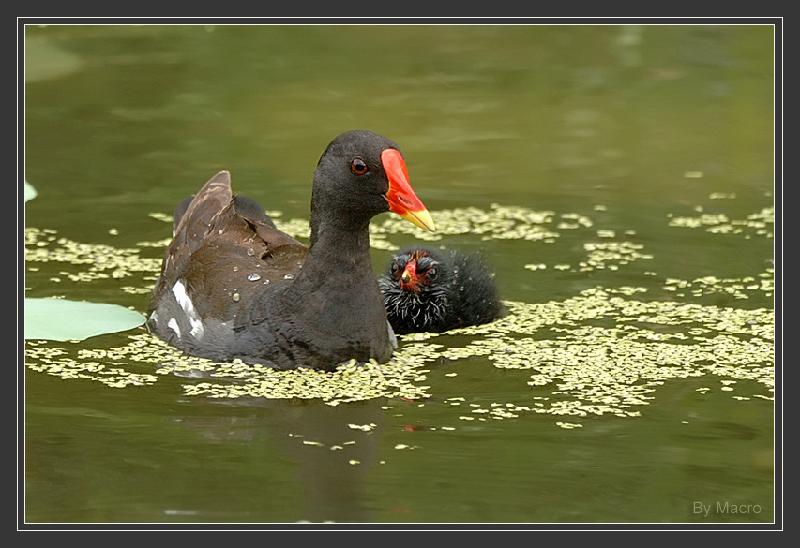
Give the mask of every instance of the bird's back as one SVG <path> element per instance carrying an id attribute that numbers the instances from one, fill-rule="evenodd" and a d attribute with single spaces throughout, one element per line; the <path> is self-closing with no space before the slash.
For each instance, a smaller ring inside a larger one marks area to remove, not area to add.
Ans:
<path id="1" fill-rule="evenodd" d="M 185 210 L 175 224 L 173 240 L 165 253 L 161 273 L 151 300 L 149 327 L 161 337 L 187 352 L 223 359 L 227 358 L 234 344 L 234 326 L 247 310 L 262 294 L 273 291 L 296 274 L 306 257 L 307 248 L 276 228 L 257 203 L 247 199 L 238 199 L 233 196 L 228 172 L 219 172 L 187 204 L 176 207 L 176 215 Z"/>

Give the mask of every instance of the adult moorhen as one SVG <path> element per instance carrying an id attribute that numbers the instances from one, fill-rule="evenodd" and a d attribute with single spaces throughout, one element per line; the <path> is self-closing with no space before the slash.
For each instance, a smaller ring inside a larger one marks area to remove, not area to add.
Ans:
<path id="1" fill-rule="evenodd" d="M 397 145 L 385 137 L 364 130 L 342 133 L 331 142 L 319 160 L 313 179 L 310 225 L 310 244 L 308 248 L 280 230 L 253 200 L 232 195 L 229 172 L 223 170 L 206 183 L 195 196 L 177 205 L 173 239 L 166 251 L 149 310 L 148 327 L 162 339 L 190 354 L 217 360 L 240 359 L 284 369 L 303 367 L 330 369 L 348 359 L 385 361 L 392 355 L 394 336 L 387 321 L 382 296 L 372 271 L 369 252 L 369 222 L 373 216 L 390 210 L 421 227 L 433 231 L 434 221 L 409 184 L 406 165 Z"/>
<path id="2" fill-rule="evenodd" d="M 401 252 L 393 258 L 388 270 L 378 281 L 383 294 L 388 319 L 394 331 L 399 334 L 415 332 L 441 332 L 457 328 L 486 323 L 504 315 L 505 309 L 500 299 L 491 273 L 477 255 L 467 255 L 453 250 L 440 252 L 425 248 L 411 248 Z"/>

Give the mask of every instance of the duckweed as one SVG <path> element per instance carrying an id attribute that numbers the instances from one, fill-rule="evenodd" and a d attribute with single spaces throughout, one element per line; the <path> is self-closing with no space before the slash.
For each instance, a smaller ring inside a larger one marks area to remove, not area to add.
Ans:
<path id="1" fill-rule="evenodd" d="M 591 218 L 575 213 L 557 213 L 550 211 L 537 211 L 523 207 L 492 204 L 488 210 L 471 207 L 436 211 L 437 232 L 433 233 L 421 230 L 395 216 L 384 217 L 381 222 L 373 222 L 371 226 L 371 246 L 376 249 L 397 250 L 398 246 L 389 239 L 392 235 L 411 235 L 420 240 L 437 241 L 447 236 L 475 234 L 486 240 L 518 239 L 553 243 L 560 235 L 558 230 L 590 229 L 594 224 Z M 67 238 L 57 237 L 55 231 L 46 229 L 25 228 L 26 264 L 41 262 L 59 262 L 81 267 L 83 271 L 62 273 L 71 281 L 79 283 L 111 278 L 127 278 L 135 274 L 141 274 L 142 283 L 138 285 L 127 284 L 120 289 L 128 294 L 146 294 L 151 290 L 161 263 L 160 257 L 144 257 L 141 252 L 148 248 L 164 249 L 170 242 L 170 237 L 154 241 L 137 242 L 136 247 L 120 248 L 105 244 L 92 244 L 76 242 Z M 307 219 L 282 219 L 279 211 L 269 211 L 277 228 L 305 242 L 310 234 Z M 164 213 L 150 213 L 149 217 L 165 223 L 172 223 L 172 216 Z M 586 266 L 582 264 L 582 270 L 604 267 L 596 265 L 598 259 L 591 256 Z M 618 258 L 622 261 L 637 258 L 621 247 Z M 605 237 L 613 236 L 613 231 L 599 230 L 598 235 Z M 52 277 L 50 281 L 61 282 L 61 278 Z M 569 269 L 559 265 L 555 266 L 560 269 Z"/>
<path id="2" fill-rule="evenodd" d="M 359 430 L 360 430 L 364 432 L 368 432 L 373 430 L 378 426 L 374 423 L 364 424 L 365 425 L 353 424 L 352 423 L 347 426 L 352 429 Z"/>
<path id="3" fill-rule="evenodd" d="M 708 232 L 718 234 L 744 234 L 748 237 L 754 234 L 767 238 L 773 238 L 774 224 L 774 207 L 767 207 L 758 212 L 749 215 L 744 219 L 732 219 L 724 214 L 704 214 L 695 217 L 679 216 L 670 218 L 669 226 L 687 228 L 704 228 Z"/>
<path id="4" fill-rule="evenodd" d="M 566 429 L 570 429 L 579 428 L 583 426 L 582 424 L 578 423 L 571 423 L 567 422 L 557 421 L 555 424 L 560 427 Z"/>
<path id="5" fill-rule="evenodd" d="M 406 221 L 395 216 L 386 216 L 382 221 L 377 219 L 370 225 L 371 245 L 374 249 L 395 250 L 400 248 L 388 239 L 391 235 L 403 235 L 412 236 L 416 239 L 430 242 L 442 240 L 446 236 L 473 234 L 479 235 L 483 240 L 499 240 L 518 239 L 553 243 L 560 234 L 555 230 L 570 230 L 593 227 L 593 222 L 589 217 L 575 213 L 557 214 L 551 211 L 539 211 L 517 206 L 503 206 L 493 203 L 488 210 L 473 207 L 438 210 L 434 213 L 437 229 L 434 233 L 421 230 Z M 309 234 L 308 221 L 304 219 L 293 219 L 287 220 L 273 219 L 278 228 L 296 238 L 307 239 Z"/>
<path id="6" fill-rule="evenodd" d="M 173 216 L 164 213 L 157 212 L 153 213 L 149 213 L 148 216 L 159 221 L 172 224 L 173 220 Z"/>
<path id="7" fill-rule="evenodd" d="M 771 398 L 774 385 L 774 312 L 770 309 L 747 310 L 704 305 L 630 299 L 596 287 L 567 300 L 542 303 L 508 302 L 509 315 L 493 323 L 456 330 L 448 334 L 427 334 L 441 343 L 455 335 L 468 336 L 471 341 L 461 347 L 408 339 L 387 365 L 344 363 L 334 373 L 303 369 L 284 371 L 241 362 L 221 363 L 184 355 L 146 332 L 129 336 L 130 343 L 116 348 L 68 350 L 33 341 L 25 350 L 30 369 L 65 378 L 92 379 L 114 387 L 154 384 L 160 376 L 170 374 L 197 381 L 183 384 L 184 394 L 217 398 L 261 397 L 266 398 L 319 398 L 331 405 L 379 397 L 428 398 L 430 387 L 426 385 L 429 364 L 445 359 L 453 361 L 480 356 L 499 369 L 531 371 L 527 381 L 534 405 L 492 403 L 489 407 L 470 403 L 470 414 L 457 417 L 468 422 L 482 415 L 497 420 L 516 418 L 528 412 L 561 416 L 615 415 L 621 417 L 639 417 L 638 407 L 649 405 L 659 386 L 670 380 L 718 376 L 725 392 L 739 392 L 738 396 Z M 747 380 L 762 386 L 767 394 L 740 393 L 736 380 Z M 122 363 L 156 367 L 149 373 L 134 373 L 115 366 Z M 459 406 L 466 401 L 457 395 L 444 400 L 443 404 Z M 600 327 L 589 324 L 598 319 L 613 320 L 613 327 Z M 348 425 L 355 430 L 370 431 L 375 424 Z"/>
<path id="8" fill-rule="evenodd" d="M 686 280 L 671 278 L 666 279 L 663 289 L 686 294 L 690 294 L 694 297 L 701 297 L 713 294 L 724 294 L 729 295 L 736 299 L 746 299 L 754 293 L 762 293 L 764 297 L 771 298 L 774 292 L 774 268 L 768 268 L 756 277 L 750 276 L 735 278 L 719 278 L 715 276 L 707 276 L 690 280 Z"/>
<path id="9" fill-rule="evenodd" d="M 158 272 L 162 259 L 140 257 L 140 248 L 119 248 L 105 244 L 80 243 L 63 237 L 56 237 L 54 230 L 31 228 L 25 229 L 25 259 L 26 265 L 33 263 L 58 262 L 72 265 L 83 266 L 85 270 L 78 272 L 63 272 L 62 274 L 73 282 L 90 282 L 98 279 L 123 278 L 142 273 L 151 274 Z"/>
<path id="10" fill-rule="evenodd" d="M 641 253 L 643 245 L 624 241 L 622 242 L 590 242 L 583 245 L 584 250 L 588 252 L 587 258 L 579 263 L 580 272 L 584 272 L 602 269 L 617 270 L 620 265 L 626 265 L 634 261 L 642 259 L 653 259 L 652 255 Z M 602 237 L 613 237 L 613 230 L 612 235 Z"/>
<path id="11" fill-rule="evenodd" d="M 186 396 L 217 398 L 319 399 L 332 406 L 375 398 L 429 399 L 432 394 L 427 378 L 432 367 L 481 356 L 494 368 L 524 372 L 520 390 L 524 401 L 476 404 L 459 395 L 445 398 L 439 404 L 460 409 L 452 418 L 471 423 L 512 419 L 533 413 L 573 418 L 607 415 L 623 418 L 641 417 L 641 410 L 657 397 L 658 386 L 681 379 L 717 377 L 720 390 L 738 401 L 774 400 L 774 310 L 765 308 L 744 309 L 668 301 L 636 300 L 645 288 L 625 286 L 612 288 L 594 287 L 565 300 L 536 303 L 506 302 L 510 314 L 492 323 L 441 333 L 418 333 L 401 336 L 401 346 L 388 364 L 347 362 L 330 373 L 306 369 L 284 371 L 241 362 L 219 363 L 183 354 L 142 329 L 127 336 L 126 344 L 110 348 L 82 348 L 66 343 L 26 341 L 25 362 L 30 370 L 67 379 L 92 380 L 114 388 L 145 387 L 168 375 L 180 378 Z M 574 213 L 561 214 L 493 204 L 489 209 L 463 208 L 436 212 L 437 233 L 422 232 L 399 218 L 387 217 L 371 226 L 373 248 L 397 249 L 389 238 L 400 233 L 433 242 L 449 235 L 476 234 L 483 239 L 520 239 L 553 243 L 562 230 L 588 230 L 594 227 L 591 218 Z M 89 282 L 101 278 L 127 278 L 139 273 L 143 282 L 119 287 L 131 295 L 148 293 L 161 259 L 141 257 L 142 248 L 166 246 L 170 239 L 137 243 L 135 248 L 118 248 L 103 244 L 84 244 L 58 237 L 54 230 L 30 228 L 25 231 L 26 263 L 55 262 L 81 266 L 83 271 L 61 273 L 73 282 Z M 759 275 L 736 278 L 703 277 L 691 280 L 665 279 L 663 289 L 697 297 L 720 292 L 741 299 L 755 292 L 771 297 L 774 292 L 774 270 L 768 269 Z M 534 271 L 547 269 L 581 271 L 614 270 L 633 261 L 653 259 L 640 244 L 623 241 L 584 242 L 585 259 L 576 265 L 531 263 L 524 268 Z M 713 233 L 745 233 L 772 237 L 773 209 L 767 208 L 738 221 L 722 214 L 670 218 L 670 227 L 704 228 Z M 280 229 L 298 238 L 308 238 L 308 222 L 302 219 L 274 220 Z M 599 230 L 586 236 L 607 240 L 616 237 L 615 231 Z M 581 428 L 585 424 L 560 420 L 554 424 L 563 429 Z M 349 424 L 350 429 L 371 432 L 376 424 Z M 444 384 L 459 374 L 452 370 L 439 377 Z M 348 441 L 328 447 L 333 452 L 356 442 Z M 154 219 L 171 223 L 170 215 L 151 214 Z M 697 388 L 698 398 L 713 391 L 709 387 Z M 319 441 L 302 440 L 304 445 L 323 445 Z M 395 449 L 415 449 L 403 443 Z M 440 430 L 453 431 L 453 426 L 440 426 Z"/>

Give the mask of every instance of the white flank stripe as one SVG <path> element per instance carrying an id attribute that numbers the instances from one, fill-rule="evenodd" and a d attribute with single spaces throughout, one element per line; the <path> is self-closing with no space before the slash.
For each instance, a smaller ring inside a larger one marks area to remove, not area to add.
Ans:
<path id="1" fill-rule="evenodd" d="M 192 327 L 190 331 L 190 334 L 199 339 L 204 335 L 204 326 L 198 316 L 184 284 L 180 280 L 175 283 L 172 290 L 176 300 L 186 314 Z"/>
<path id="2" fill-rule="evenodd" d="M 174 331 L 179 338 L 181 337 L 181 332 L 179 327 L 175 318 L 171 318 L 168 322 L 168 327 Z"/>
<path id="3" fill-rule="evenodd" d="M 190 323 L 192 327 L 189 333 L 197 339 L 199 339 L 203 336 L 204 332 L 204 327 L 202 321 L 198 319 L 189 318 Z"/>

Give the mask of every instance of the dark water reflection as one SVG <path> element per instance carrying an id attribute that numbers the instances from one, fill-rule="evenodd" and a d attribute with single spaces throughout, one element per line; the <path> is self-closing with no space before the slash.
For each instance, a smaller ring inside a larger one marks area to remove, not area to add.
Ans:
<path id="1" fill-rule="evenodd" d="M 203 443 L 220 444 L 232 443 L 248 445 L 256 453 L 266 450 L 277 454 L 265 457 L 270 460 L 276 457 L 294 464 L 296 468 L 286 480 L 300 490 L 302 502 L 299 508 L 301 514 L 309 521 L 365 522 L 372 519 L 362 500 L 363 483 L 372 468 L 379 465 L 377 446 L 380 440 L 382 414 L 378 400 L 333 408 L 315 401 L 305 402 L 252 400 L 245 402 L 235 402 L 234 407 L 246 407 L 250 416 L 245 417 L 214 414 L 199 417 L 191 416 L 175 418 L 181 425 L 197 434 Z M 264 501 L 253 501 L 253 508 L 264 508 L 276 503 L 274 491 L 263 481 L 254 485 Z M 348 424 L 365 425 L 373 424 L 378 430 L 372 435 L 363 435 Z M 215 510 L 213 506 L 204 510 L 195 510 L 193 515 L 211 518 Z M 208 489 L 210 493 L 224 491 L 224 478 L 219 478 L 223 484 Z M 246 515 L 251 514 L 256 520 L 260 519 L 253 509 L 239 508 Z M 264 462 L 249 463 L 255 471 L 264 466 Z M 164 510 L 168 515 L 179 515 L 176 510 Z M 331 450 L 339 451 L 335 458 L 331 458 Z"/>
<path id="2" fill-rule="evenodd" d="M 773 240 L 669 226 L 671 217 L 721 213 L 738 220 L 772 205 L 772 34 L 768 27 L 455 27 L 305 27 L 54 26 L 27 30 L 26 177 L 40 193 L 26 208 L 26 226 L 51 229 L 75 241 L 126 247 L 167 237 L 170 229 L 147 214 L 165 212 L 219 169 L 231 169 L 236 189 L 289 218 L 307 218 L 311 173 L 326 142 L 343 130 L 362 126 L 386 134 L 402 145 L 415 189 L 432 212 L 496 204 L 591 216 L 592 230 L 561 230 L 556 242 L 485 240 L 471 233 L 448 237 L 446 245 L 481 250 L 496 269 L 504 298 L 528 302 L 559 301 L 596 286 L 645 288 L 650 299 L 750 308 L 772 307 L 771 295 L 752 291 L 746 301 L 718 291 L 694 298 L 665 289 L 665 280 L 757 276 L 771 265 Z M 26 516 L 29 521 L 226 522 L 365 521 L 375 522 L 684 521 L 769 521 L 773 518 L 772 401 L 737 401 L 706 377 L 668 381 L 636 418 L 598 417 L 571 431 L 553 425 L 559 417 L 531 414 L 513 420 L 469 422 L 446 399 L 455 396 L 486 407 L 493 402 L 529 402 L 556 389 L 527 386 L 531 371 L 499 370 L 480 358 L 431 365 L 431 400 L 379 399 L 333 407 L 317 401 L 225 400 L 183 396 L 180 377 L 163 377 L 153 386 L 124 389 L 26 372 Z M 43 263 L 27 273 L 28 297 L 62 296 L 145 309 L 147 295 L 121 292 L 128 279 L 73 283 L 62 276 L 63 264 Z M 559 264 L 577 265 L 599 229 L 640 244 L 654 258 L 613 269 L 577 272 L 553 268 Z M 692 502 L 761 505 L 761 514 L 700 516 L 692 512 Z M 383 268 L 390 251 L 373 250 L 374 268 Z M 735 395 L 764 390 L 740 379 Z M 532 262 L 549 266 L 534 272 L 524 266 Z M 113 344 L 125 345 L 123 334 L 109 336 Z M 375 425 L 365 432 L 348 425 Z M 710 199 L 717 192 L 736 199 Z"/>

